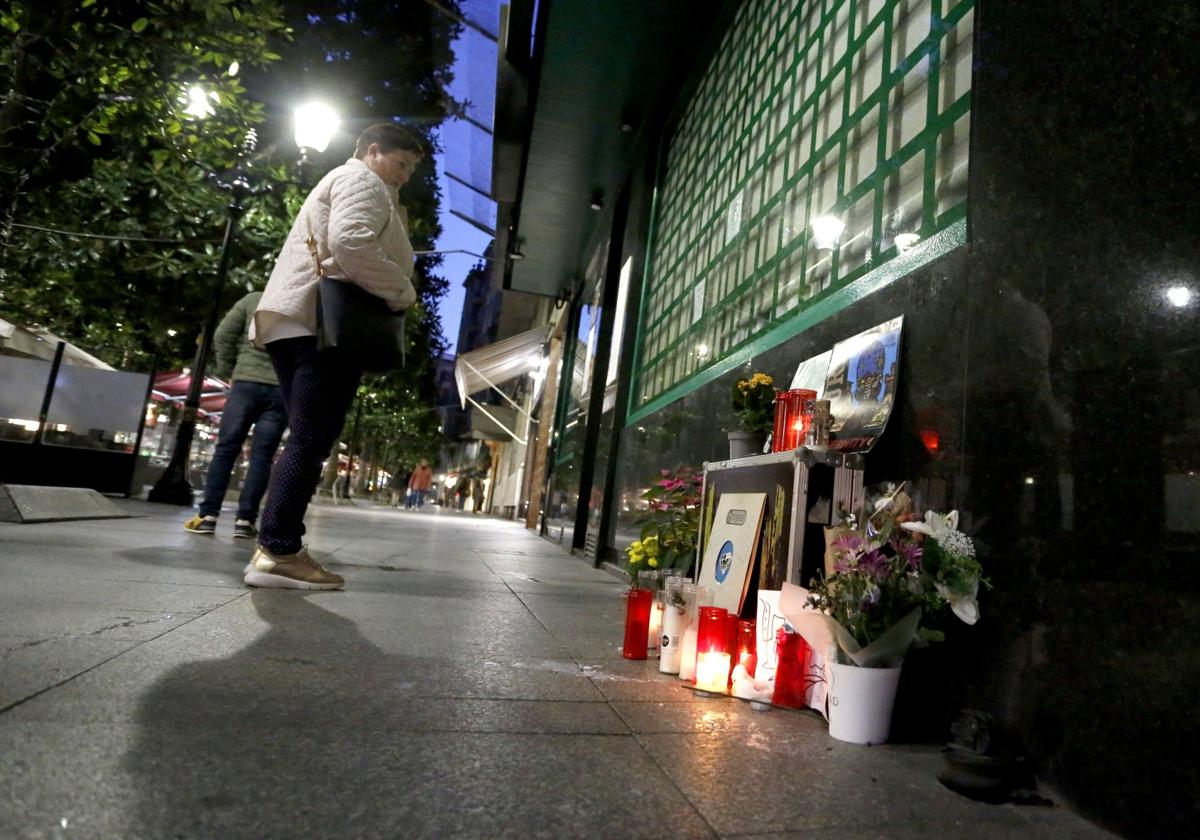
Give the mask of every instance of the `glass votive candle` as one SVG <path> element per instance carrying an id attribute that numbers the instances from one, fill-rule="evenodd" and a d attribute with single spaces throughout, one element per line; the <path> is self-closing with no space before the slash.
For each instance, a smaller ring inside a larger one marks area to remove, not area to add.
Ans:
<path id="1" fill-rule="evenodd" d="M 661 673 L 678 674 L 681 667 L 684 636 L 687 628 L 690 604 L 695 598 L 696 585 L 686 582 L 680 577 L 676 576 L 668 578 L 662 594 L 663 606 L 662 637 L 659 669 Z"/>
<path id="2" fill-rule="evenodd" d="M 647 632 L 649 624 L 651 608 L 654 598 L 654 592 L 644 589 L 630 589 L 621 596 L 626 603 L 625 627 L 622 656 L 628 659 L 638 659 L 643 660 L 647 658 Z"/>
<path id="3" fill-rule="evenodd" d="M 681 679 L 694 683 L 695 677 L 699 620 L 699 611 L 701 607 L 711 605 L 715 593 L 712 587 L 703 586 L 692 584 L 685 584 L 694 590 L 694 594 L 689 603 L 687 617 L 687 624 L 683 634 L 679 674 Z"/>
<path id="4" fill-rule="evenodd" d="M 777 635 L 777 666 L 775 684 L 772 699 L 772 704 L 793 708 L 804 708 L 806 704 L 805 697 L 806 677 L 809 665 L 809 647 L 800 634 L 788 632 L 786 628 L 780 628 Z"/>
<path id="5" fill-rule="evenodd" d="M 738 624 L 738 635 L 737 639 L 735 661 L 734 665 L 741 664 L 749 675 L 752 679 L 755 675 L 757 658 L 756 624 L 755 620 L 741 620 Z"/>
<path id="6" fill-rule="evenodd" d="M 724 694 L 728 686 L 730 655 L 728 645 L 728 632 L 729 614 L 724 608 L 707 606 L 699 608 L 697 637 L 696 678 L 695 685 L 698 690 Z"/>
<path id="7" fill-rule="evenodd" d="M 638 588 L 649 590 L 654 594 L 647 631 L 647 648 L 649 653 L 655 653 L 659 650 L 661 633 L 662 605 L 658 597 L 662 584 L 662 573 L 657 570 L 645 570 L 638 573 Z"/>
<path id="8" fill-rule="evenodd" d="M 740 620 L 738 615 L 731 613 L 727 615 L 726 626 L 726 652 L 730 654 L 730 659 L 728 683 L 732 687 L 732 671 L 737 663 L 737 659 L 736 655 L 738 643 L 738 637 Z"/>
<path id="9" fill-rule="evenodd" d="M 772 452 L 792 451 L 806 442 L 812 422 L 814 407 L 817 395 L 815 391 L 807 389 L 795 389 L 776 392 L 775 415 L 772 438 Z"/>

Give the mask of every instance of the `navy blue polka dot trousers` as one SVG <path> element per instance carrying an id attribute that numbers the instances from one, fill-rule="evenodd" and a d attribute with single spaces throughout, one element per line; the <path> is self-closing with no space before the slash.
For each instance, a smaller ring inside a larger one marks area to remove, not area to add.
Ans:
<path id="1" fill-rule="evenodd" d="M 362 371 L 335 348 L 319 350 L 314 335 L 276 340 L 266 345 L 278 377 L 288 418 L 289 435 L 283 453 L 275 463 L 261 520 L 258 543 L 274 555 L 293 554 L 300 550 L 305 529 L 303 519 L 320 478 L 322 466 L 342 430 L 347 412 L 355 396 Z"/>

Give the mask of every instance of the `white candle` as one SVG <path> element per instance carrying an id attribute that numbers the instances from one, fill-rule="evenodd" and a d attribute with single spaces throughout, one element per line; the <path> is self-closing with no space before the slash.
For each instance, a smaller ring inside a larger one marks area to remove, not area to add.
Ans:
<path id="1" fill-rule="evenodd" d="M 662 673 L 674 674 L 680 672 L 683 635 L 684 628 L 687 622 L 687 612 L 677 606 L 668 606 L 663 612 L 662 645 L 659 669 Z"/>
<path id="2" fill-rule="evenodd" d="M 683 633 L 680 649 L 680 662 L 679 675 L 681 679 L 691 681 L 695 680 L 696 666 L 697 630 L 694 625 L 689 625 Z"/>
<path id="3" fill-rule="evenodd" d="M 661 641 L 663 609 L 661 604 L 656 601 L 652 604 L 648 632 L 647 646 L 649 651 L 655 651 L 659 650 Z"/>
<path id="4" fill-rule="evenodd" d="M 696 668 L 696 689 L 713 693 L 725 694 L 728 687 L 730 668 L 730 655 L 722 652 L 705 652 L 698 654 Z"/>

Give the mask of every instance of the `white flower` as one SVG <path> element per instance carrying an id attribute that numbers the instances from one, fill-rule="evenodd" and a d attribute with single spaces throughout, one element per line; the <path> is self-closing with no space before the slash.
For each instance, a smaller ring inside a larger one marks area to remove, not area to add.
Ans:
<path id="1" fill-rule="evenodd" d="M 901 527 L 910 531 L 920 533 L 938 540 L 941 542 L 944 535 L 949 532 L 956 532 L 958 525 L 958 511 L 954 510 L 944 516 L 931 510 L 926 512 L 925 522 L 907 522 L 901 523 Z"/>
<path id="2" fill-rule="evenodd" d="M 978 588 L 978 582 L 976 579 L 969 594 L 954 592 L 942 583 L 935 583 L 936 590 L 950 605 L 955 615 L 968 625 L 973 625 L 978 621 L 980 614 L 977 600 Z"/>

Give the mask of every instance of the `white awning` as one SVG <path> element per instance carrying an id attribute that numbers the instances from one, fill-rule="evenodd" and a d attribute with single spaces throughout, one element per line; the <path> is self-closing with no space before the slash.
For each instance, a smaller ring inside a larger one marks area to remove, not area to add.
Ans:
<path id="1" fill-rule="evenodd" d="M 546 325 L 458 355 L 455 365 L 455 376 L 461 403 L 464 408 L 470 395 L 494 388 L 537 369 L 542 362 L 544 345 L 549 338 L 550 326 Z"/>

